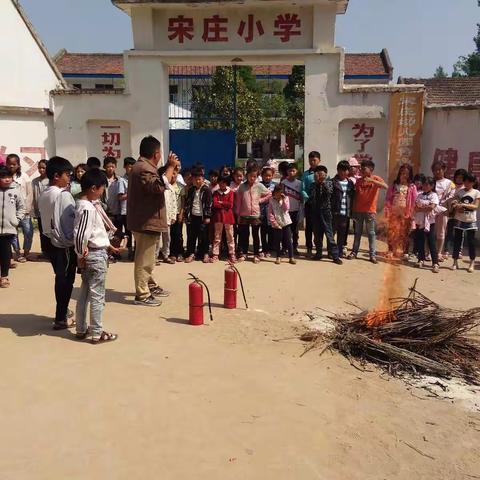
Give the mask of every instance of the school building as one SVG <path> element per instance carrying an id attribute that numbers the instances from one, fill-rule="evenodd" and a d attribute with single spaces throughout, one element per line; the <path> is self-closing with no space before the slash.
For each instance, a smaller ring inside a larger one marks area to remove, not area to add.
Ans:
<path id="1" fill-rule="evenodd" d="M 335 44 L 336 16 L 348 14 L 348 0 L 257 0 L 206 2 L 196 0 L 178 1 L 112 0 L 112 8 L 119 8 L 130 17 L 135 47 L 121 54 L 78 54 L 62 51 L 51 58 L 17 0 L 0 0 L 4 28 L 0 46 L 4 74 L 0 80 L 0 154 L 18 152 L 29 172 L 34 176 L 38 159 L 59 154 L 78 164 L 91 155 L 136 156 L 141 137 L 151 133 L 162 141 L 166 153 L 173 144 L 185 159 L 204 150 L 220 152 L 222 160 L 252 153 L 259 158 L 272 154 L 288 140 L 281 131 L 266 153 L 263 138 L 235 146 L 232 133 L 197 129 L 191 105 L 192 91 L 208 84 L 216 66 L 251 65 L 256 79 L 287 83 L 293 65 L 305 66 L 305 121 L 304 154 L 311 150 L 321 150 L 326 165 L 332 170 L 337 161 L 354 155 L 360 158 L 374 158 L 379 175 L 388 176 L 400 162 L 410 161 L 417 168 L 427 172 L 434 158 L 446 159 L 450 169 L 465 166 L 480 174 L 480 79 L 400 79 L 394 83 L 392 63 L 386 50 L 369 54 L 346 53 Z M 303 154 L 297 147 L 296 156 Z"/>

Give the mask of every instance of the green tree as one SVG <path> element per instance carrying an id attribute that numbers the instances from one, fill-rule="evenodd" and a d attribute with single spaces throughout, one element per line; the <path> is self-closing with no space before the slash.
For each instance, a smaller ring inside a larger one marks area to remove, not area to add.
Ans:
<path id="1" fill-rule="evenodd" d="M 448 77 L 448 76 L 443 67 L 443 66 L 439 65 L 441 66 L 437 67 L 436 71 L 434 75 L 434 78 L 444 78 Z"/>
<path id="2" fill-rule="evenodd" d="M 480 24 L 477 24 L 477 34 L 473 40 L 476 46 L 475 51 L 470 54 L 466 56 L 461 56 L 458 61 L 454 66 L 453 77 L 459 77 L 480 76 Z"/>
<path id="3" fill-rule="evenodd" d="M 233 67 L 217 67 L 209 85 L 201 89 L 193 90 L 192 109 L 195 120 L 194 128 L 213 128 L 234 129 L 234 83 L 235 85 Z M 255 91 L 251 91 L 246 85 L 242 75 L 238 75 L 237 80 L 236 107 L 237 116 L 236 121 L 238 142 L 244 142 L 258 137 L 262 129 L 264 118 L 261 95 Z"/>
<path id="4" fill-rule="evenodd" d="M 284 89 L 284 92 L 286 104 L 286 133 L 294 139 L 296 143 L 303 146 L 304 136 L 305 97 L 305 70 L 304 66 L 294 66 L 288 82 Z"/>

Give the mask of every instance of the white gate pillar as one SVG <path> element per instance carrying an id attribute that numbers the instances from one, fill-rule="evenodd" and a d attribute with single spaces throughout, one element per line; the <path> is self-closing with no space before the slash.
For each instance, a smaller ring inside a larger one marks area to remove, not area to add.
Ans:
<path id="1" fill-rule="evenodd" d="M 320 152 L 322 157 L 322 164 L 326 165 L 330 173 L 334 173 L 337 162 L 338 140 L 339 123 L 335 106 L 330 104 L 338 94 L 338 66 L 324 55 L 317 54 L 305 57 L 305 127 L 304 150 L 304 166 L 308 169 L 308 155 L 310 151 L 316 150 Z"/>

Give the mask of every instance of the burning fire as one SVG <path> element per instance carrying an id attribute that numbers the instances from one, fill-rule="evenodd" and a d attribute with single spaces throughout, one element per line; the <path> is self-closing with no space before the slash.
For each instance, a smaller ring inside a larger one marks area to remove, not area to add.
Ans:
<path id="1" fill-rule="evenodd" d="M 406 220 L 394 215 L 387 217 L 379 222 L 383 226 L 389 240 L 389 244 L 393 251 L 393 258 L 387 258 L 387 262 L 385 265 L 384 276 L 379 300 L 377 305 L 372 312 L 367 315 L 366 322 L 369 327 L 376 327 L 395 320 L 391 299 L 399 297 L 401 288 L 401 270 L 396 264 L 396 259 L 401 258 L 405 252 L 404 249 L 409 237 L 409 230 L 405 225 Z"/>

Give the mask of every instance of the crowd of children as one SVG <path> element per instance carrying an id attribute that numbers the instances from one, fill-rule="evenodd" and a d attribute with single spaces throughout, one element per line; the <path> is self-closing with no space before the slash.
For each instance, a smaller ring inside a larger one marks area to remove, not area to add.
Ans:
<path id="1" fill-rule="evenodd" d="M 261 169 L 255 161 L 248 162 L 245 169 L 225 167 L 210 171 L 207 179 L 201 164 L 181 171 L 178 163 L 165 191 L 165 208 L 168 228 L 159 235 L 156 251 L 157 261 L 169 263 L 200 261 L 213 263 L 224 257 L 233 263 L 247 260 L 252 243 L 254 264 L 272 256 L 278 265 L 284 256 L 294 265 L 299 254 L 299 227 L 305 219 L 306 257 L 322 261 L 324 237 L 329 258 L 336 264 L 357 258 L 364 226 L 367 232 L 369 260 L 376 265 L 377 207 L 380 189 L 386 190 L 385 213 L 388 250 L 386 257 L 407 259 L 416 254 L 418 268 L 431 260 L 433 272 L 438 273 L 441 263 L 451 255 L 453 259 L 452 270 L 459 269 L 458 261 L 465 245 L 470 259 L 468 272 L 473 272 L 476 255 L 475 236 L 480 195 L 475 177 L 463 169 L 457 170 L 452 181 L 445 177 L 446 167 L 442 162 L 433 162 L 431 177 L 415 175 L 410 165 L 402 165 L 392 185 L 388 186 L 383 179 L 374 175 L 375 163 L 364 159 L 360 165 L 355 158 L 339 162 L 334 177 L 322 163 L 320 153 L 315 151 L 309 154 L 309 167 L 299 179 L 296 163 L 285 163 L 280 167 L 281 181 L 275 182 L 275 167 L 268 161 Z M 21 170 L 19 156 L 12 154 L 0 168 L 0 246 L 1 288 L 9 287 L 9 268 L 29 260 L 34 230 L 32 219 L 37 220 L 42 254 L 49 259 L 55 272 L 55 292 L 57 303 L 54 328 L 68 328 L 68 307 L 78 262 L 82 275 L 81 302 L 77 302 L 77 335 L 80 339 L 91 333 L 94 343 L 114 340 L 117 336 L 103 331 L 101 318 L 105 294 L 105 279 L 108 263 L 121 258 L 119 247 L 123 245 L 128 251 L 128 259 L 133 260 L 135 247 L 132 234 L 127 227 L 127 212 L 129 176 L 137 161 L 129 157 L 123 161 L 124 175 L 117 176 L 117 159 L 110 157 L 105 158 L 102 171 L 100 160 L 91 156 L 86 163 L 73 168 L 67 160 L 57 157 L 37 163 L 39 176 L 32 181 Z M 86 326 L 86 305 L 91 302 L 91 328 Z M 347 251 L 348 238 L 352 225 L 354 234 L 351 252 Z M 23 234 L 23 245 L 18 240 L 19 229 Z"/>

